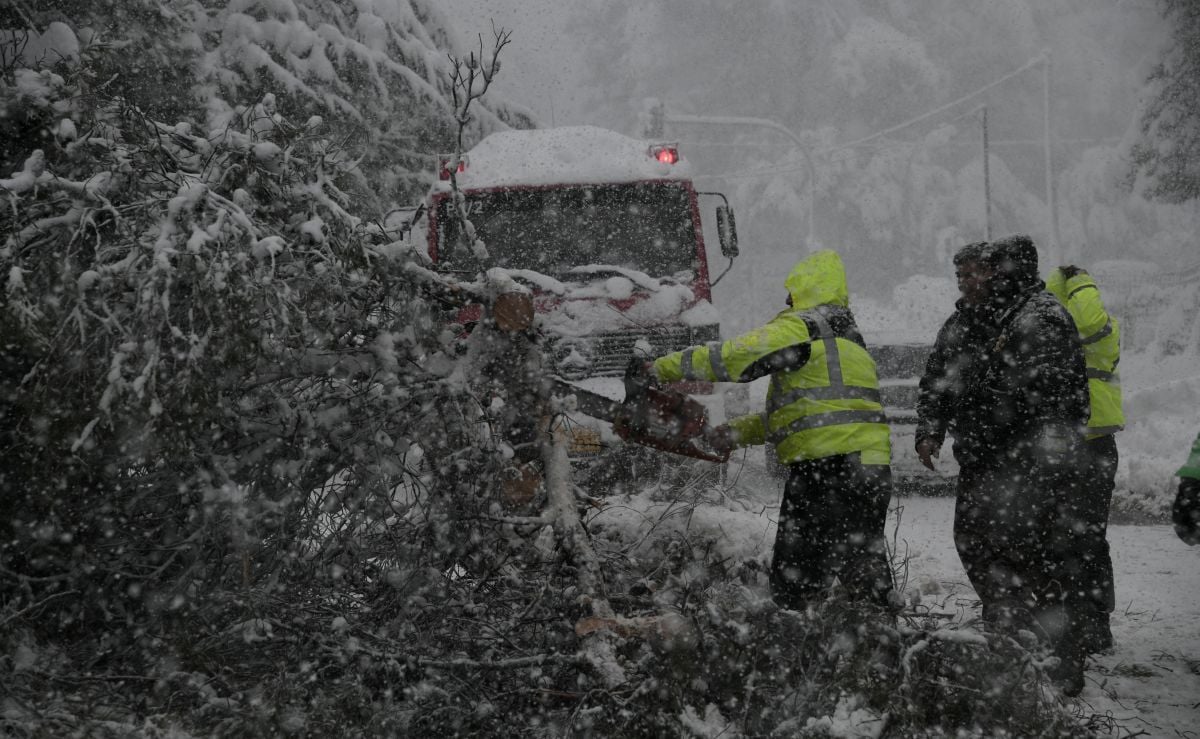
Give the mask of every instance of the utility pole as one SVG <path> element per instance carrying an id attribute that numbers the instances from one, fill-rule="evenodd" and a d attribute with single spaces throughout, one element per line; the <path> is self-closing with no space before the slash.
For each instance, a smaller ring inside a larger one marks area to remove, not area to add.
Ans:
<path id="1" fill-rule="evenodd" d="M 660 99 L 654 102 L 649 109 L 644 124 L 643 136 L 648 139 L 657 139 L 662 138 L 665 134 L 665 103 Z"/>
<path id="2" fill-rule="evenodd" d="M 1051 136 L 1051 98 L 1050 93 L 1051 65 L 1051 53 L 1048 48 L 1042 54 L 1043 70 L 1043 148 L 1047 213 L 1047 225 L 1049 237 L 1049 255 L 1053 263 L 1061 263 L 1063 256 L 1060 252 L 1060 241 L 1055 199 Z"/>
<path id="3" fill-rule="evenodd" d="M 988 123 L 988 108 L 985 103 L 981 108 L 983 172 L 984 186 L 985 216 L 985 241 L 991 241 L 991 215 L 990 192 L 990 158 Z"/>

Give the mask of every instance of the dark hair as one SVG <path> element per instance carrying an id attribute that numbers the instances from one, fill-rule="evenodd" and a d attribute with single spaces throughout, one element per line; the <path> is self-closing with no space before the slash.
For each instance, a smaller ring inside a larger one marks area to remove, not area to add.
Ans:
<path id="1" fill-rule="evenodd" d="M 953 258 L 953 263 L 956 267 L 968 262 L 978 262 L 986 259 L 990 250 L 987 242 L 980 241 L 969 243 L 959 248 Z"/>

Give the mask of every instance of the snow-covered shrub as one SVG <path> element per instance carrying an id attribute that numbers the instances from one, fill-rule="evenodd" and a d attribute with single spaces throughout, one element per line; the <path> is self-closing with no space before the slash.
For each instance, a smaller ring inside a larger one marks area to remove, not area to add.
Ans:
<path id="1" fill-rule="evenodd" d="M 293 127 L 282 103 L 269 92 L 229 109 L 238 114 L 207 130 L 205 116 L 159 121 L 93 75 L 124 45 L 76 43 L 79 35 L 58 22 L 53 39 L 73 54 L 25 59 L 28 34 L 5 33 L 0 87 L 6 130 L 0 186 L 0 341 L 0 435 L 5 593 L 23 593 L 9 605 L 46 629 L 90 619 L 129 622 L 147 614 L 173 617 L 201 606 L 212 589 L 316 575 L 336 582 L 360 539 L 423 503 L 423 536 L 433 539 L 433 567 L 445 566 L 470 545 L 473 528 L 446 521 L 488 512 L 506 454 L 492 443 L 475 357 L 457 370 L 461 342 L 445 321 L 445 303 L 480 297 L 472 285 L 446 280 L 423 268 L 423 252 L 372 224 L 363 203 L 347 193 L 362 181 L 356 155 L 318 118 Z M 55 607 L 20 611 L 48 594 Z"/>
<path id="2" fill-rule="evenodd" d="M 944 627 L 934 619 L 909 614 L 896 619 L 871 607 L 855 606 L 836 597 L 803 613 L 778 609 L 767 596 L 753 567 L 723 572 L 718 561 L 707 560 L 704 576 L 696 577 L 698 552 L 688 553 L 688 590 L 641 640 L 631 640 L 621 653 L 628 661 L 633 690 L 628 696 L 594 698 L 603 708 L 579 711 L 573 730 L 607 736 L 801 736 L 805 737 L 950 736 L 1088 736 L 1072 716 L 1061 709 L 1041 672 L 1045 656 L 1032 634 L 1018 636 L 980 631 L 970 626 Z"/>
<path id="3" fill-rule="evenodd" d="M 88 79 L 42 70 L 17 70 L 17 94 L 31 90 L 30 72 L 43 82 L 44 110 L 53 110 L 80 135 L 43 141 L 0 186 L 3 197 L 3 321 L 6 346 L 6 511 L 22 544 L 11 549 L 35 571 L 67 566 L 103 580 L 123 568 L 97 565 L 111 551 L 103 543 L 143 527 L 159 533 L 146 573 L 195 567 L 206 520 L 262 525 L 257 495 L 246 498 L 245 485 L 269 489 L 264 498 L 277 501 L 307 477 L 309 489 L 329 474 L 312 442 L 335 429 L 345 399 L 366 392 L 349 384 L 309 406 L 314 388 L 339 382 L 333 369 L 367 348 L 354 346 L 380 322 L 367 320 L 374 308 L 395 302 L 383 280 L 369 276 L 378 258 L 336 184 L 344 173 L 335 146 L 314 131 L 272 141 L 246 126 L 232 126 L 212 136 L 201 135 L 190 121 L 165 124 L 118 99 L 97 99 Z M 256 536 L 230 529 L 222 535 L 241 549 Z M 125 608 L 102 599 L 93 603 L 104 610 Z"/>
<path id="4" fill-rule="evenodd" d="M 504 682 L 514 667 L 562 664 L 567 682 L 581 672 L 617 682 L 604 657 L 607 637 L 574 636 L 571 616 L 609 612 L 599 568 L 576 510 L 565 453 L 546 462 L 551 480 L 526 501 L 504 497 L 505 482 L 544 452 L 551 411 L 538 382 L 536 337 L 520 332 L 501 336 L 483 319 L 468 337 L 448 319 L 464 302 L 483 302 L 506 285 L 501 274 L 470 283 L 431 271 L 421 248 L 392 238 L 351 193 L 363 182 L 358 159 L 324 118 L 296 126 L 287 94 L 264 91 L 223 107 L 235 114 L 210 127 L 208 114 L 160 121 L 85 73 L 114 50 L 103 44 L 79 46 L 80 63 L 25 61 L 8 35 L 2 104 L 21 128 L 5 141 L 0 216 L 0 518 L 3 522 L 0 616 L 6 627 L 0 654 L 102 654 L 106 670 L 152 678 L 117 697 L 83 683 L 65 696 L 46 687 L 98 666 L 96 661 L 47 660 L 17 682 L 0 670 L 0 690 L 20 692 L 35 711 L 4 716 L 6 731 L 90 735 L 111 720 L 132 735 L 152 735 L 171 719 L 131 728 L 127 706 L 148 701 L 206 735 L 394 733 L 393 727 L 439 727 L 468 694 L 456 673 L 482 670 Z M 479 622 L 494 639 L 463 626 Z M 508 721 L 500 710 L 487 726 Z M 296 681 L 312 671 L 321 682 Z"/>
<path id="5" fill-rule="evenodd" d="M 627 674 L 629 690 L 621 693 L 588 692 L 568 730 L 604 736 L 1067 736 L 1087 734 L 1060 705 L 1041 672 L 1047 656 L 1032 634 L 1003 634 L 981 629 L 977 624 L 952 625 L 912 604 L 898 619 L 875 608 L 851 605 L 837 596 L 803 613 L 778 609 L 767 593 L 766 562 L 756 556 L 770 530 L 761 505 L 726 497 L 720 486 L 662 501 L 662 490 L 621 497 L 595 516 L 591 528 L 608 560 L 608 587 L 620 596 L 626 613 L 640 615 L 608 626 L 623 637 L 614 652 Z"/>

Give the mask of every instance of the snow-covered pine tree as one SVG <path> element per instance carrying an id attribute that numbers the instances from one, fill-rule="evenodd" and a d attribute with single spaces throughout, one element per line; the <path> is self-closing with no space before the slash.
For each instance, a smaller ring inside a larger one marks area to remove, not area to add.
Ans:
<path id="1" fill-rule="evenodd" d="M 1174 203 L 1200 198 L 1200 172 L 1197 168 L 1199 142 L 1195 134 L 1200 108 L 1196 101 L 1200 98 L 1200 76 L 1197 71 L 1200 60 L 1200 5 L 1192 0 L 1162 0 L 1164 16 L 1172 20 L 1173 38 L 1161 61 L 1148 80 L 1152 91 L 1140 113 L 1141 136 L 1131 149 L 1133 179 L 1141 185 L 1148 197 Z"/>

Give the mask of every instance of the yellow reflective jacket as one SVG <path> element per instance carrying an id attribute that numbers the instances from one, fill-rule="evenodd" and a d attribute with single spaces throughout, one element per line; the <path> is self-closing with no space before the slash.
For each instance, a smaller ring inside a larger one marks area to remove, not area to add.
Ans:
<path id="1" fill-rule="evenodd" d="M 1095 281 L 1083 270 L 1068 279 L 1060 268 L 1053 271 L 1046 280 L 1046 288 L 1062 302 L 1074 320 L 1083 347 L 1088 377 L 1090 408 L 1090 417 L 1087 428 L 1088 438 L 1095 438 L 1121 430 L 1124 422 L 1118 365 L 1120 357 L 1120 333 L 1118 321 L 1107 312 Z"/>
<path id="2" fill-rule="evenodd" d="M 831 329 L 831 319 L 842 314 L 853 328 L 844 268 L 837 254 L 824 249 L 795 265 L 785 283 L 793 304 L 765 325 L 733 339 L 694 347 L 658 358 L 653 365 L 660 381 L 692 380 L 748 382 L 770 373 L 765 412 L 732 419 L 730 425 L 740 446 L 774 442 L 780 461 L 785 464 L 843 454 L 859 453 L 862 464 L 885 465 L 890 463 L 890 434 L 880 401 L 875 362 L 861 344 Z"/>

